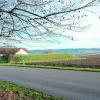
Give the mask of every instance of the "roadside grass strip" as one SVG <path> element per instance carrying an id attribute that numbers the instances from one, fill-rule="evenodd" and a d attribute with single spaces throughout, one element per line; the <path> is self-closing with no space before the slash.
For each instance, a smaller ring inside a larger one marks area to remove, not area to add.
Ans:
<path id="1" fill-rule="evenodd" d="M 96 68 L 87 68 L 89 67 L 85 68 L 81 68 L 76 66 L 75 67 L 71 67 L 65 66 L 67 67 L 59 66 L 50 66 L 36 65 L 30 65 L 18 64 L 14 64 L 6 63 L 8 64 L 3 63 L 5 64 L 0 64 L 0 66 L 6 66 L 4 67 L 9 66 L 15 67 L 14 66 L 18 67 L 22 67 L 33 68 L 38 68 L 51 69 L 65 70 L 69 70 L 80 71 L 87 71 L 96 72 L 100 72 L 100 69 Z"/>
<path id="2" fill-rule="evenodd" d="M 39 91 L 24 87 L 24 86 L 18 84 L 12 83 L 8 81 L 2 81 L 1 79 L 0 84 L 0 100 L 8 100 L 9 97 L 9 100 L 64 100 L 62 98 L 50 95 Z"/>

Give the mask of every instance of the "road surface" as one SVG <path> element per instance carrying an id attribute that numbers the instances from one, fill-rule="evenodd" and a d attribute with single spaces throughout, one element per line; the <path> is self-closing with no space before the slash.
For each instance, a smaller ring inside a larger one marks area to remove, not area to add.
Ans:
<path id="1" fill-rule="evenodd" d="M 62 70 L 50 69 L 33 68 L 15 67 L 11 67 L 3 66 L 5 67 L 0 66 L 0 80 L 8 80 L 12 82 L 19 83 L 25 86 L 30 87 L 37 90 L 49 93 L 50 94 L 63 97 L 66 100 L 100 100 L 100 73 L 93 72 L 77 71 Z"/>

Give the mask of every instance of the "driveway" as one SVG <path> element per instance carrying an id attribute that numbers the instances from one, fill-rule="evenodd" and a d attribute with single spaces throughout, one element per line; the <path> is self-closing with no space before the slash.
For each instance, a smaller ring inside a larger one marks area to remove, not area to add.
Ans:
<path id="1" fill-rule="evenodd" d="M 4 66 L 0 66 L 0 80 L 8 80 L 12 82 L 19 83 L 27 87 L 29 87 L 40 91 L 49 93 L 50 94 L 63 97 L 66 100 L 100 100 L 100 73 L 94 72 L 76 71 L 63 70 L 49 69 L 34 68 L 16 67 L 12 66 L 10 67 Z"/>

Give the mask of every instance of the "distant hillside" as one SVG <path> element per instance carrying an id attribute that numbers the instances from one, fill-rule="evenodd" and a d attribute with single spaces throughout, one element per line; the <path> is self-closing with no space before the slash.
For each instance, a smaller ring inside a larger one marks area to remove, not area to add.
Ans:
<path id="1" fill-rule="evenodd" d="M 88 48 L 90 49 L 84 48 L 79 48 L 77 49 L 57 49 L 43 50 L 30 50 L 29 52 L 30 54 L 37 53 L 45 53 L 49 52 L 56 53 L 64 53 L 77 54 L 100 54 L 100 48 Z"/>

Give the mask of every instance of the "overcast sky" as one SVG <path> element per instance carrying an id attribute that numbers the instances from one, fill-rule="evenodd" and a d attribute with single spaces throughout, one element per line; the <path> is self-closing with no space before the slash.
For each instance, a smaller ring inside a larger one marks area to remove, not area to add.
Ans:
<path id="1" fill-rule="evenodd" d="M 53 42 L 43 41 L 34 41 L 36 40 L 30 41 L 23 41 L 24 45 L 22 44 L 21 46 L 27 47 L 29 49 L 54 49 L 58 48 L 56 49 L 61 48 L 100 48 L 100 17 L 99 19 L 100 13 L 100 8 L 99 6 L 97 7 L 93 10 L 93 8 L 90 9 L 89 12 L 87 12 L 89 16 L 88 17 L 86 21 L 87 22 L 86 24 L 90 26 L 88 27 L 87 28 L 87 29 L 81 32 L 66 31 L 64 35 L 68 36 L 69 35 L 74 37 L 74 41 L 72 41 L 71 39 L 63 38 L 65 37 L 60 37 L 54 38 L 54 41 Z"/>
<path id="2" fill-rule="evenodd" d="M 34 41 L 36 40 L 30 41 L 23 41 L 24 45 L 22 44 L 21 46 L 27 47 L 29 49 L 49 49 L 64 48 L 100 48 L 100 21 L 99 17 L 100 13 L 96 13 L 98 14 L 95 14 L 91 16 L 89 16 L 88 21 L 89 26 L 88 29 L 85 30 L 81 32 L 79 32 L 65 31 L 68 33 L 64 35 L 67 35 L 65 36 L 69 35 L 74 37 L 74 41 L 71 40 L 63 37 L 58 37 L 53 39 L 55 40 L 53 42 L 43 41 Z"/>

